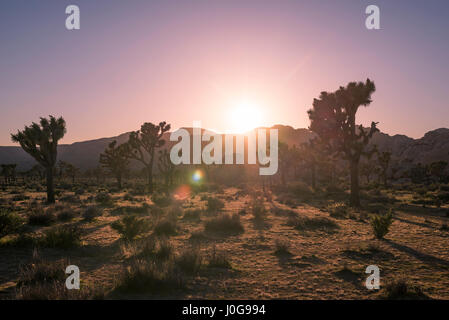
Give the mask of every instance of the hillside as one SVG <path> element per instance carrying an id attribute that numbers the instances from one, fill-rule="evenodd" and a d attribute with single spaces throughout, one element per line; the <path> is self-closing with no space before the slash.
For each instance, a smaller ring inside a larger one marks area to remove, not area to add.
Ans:
<path id="1" fill-rule="evenodd" d="M 382 132 L 376 133 L 373 138 L 372 142 L 378 145 L 379 149 L 391 151 L 396 159 L 409 160 L 414 163 L 427 163 L 439 160 L 444 160 L 449 161 L 449 129 L 445 128 L 440 128 L 426 133 L 421 139 L 413 139 L 404 135 L 397 135 L 391 136 Z M 58 148 L 58 159 L 69 162 L 84 170 L 95 167 L 98 163 L 99 155 L 111 141 L 116 140 L 120 143 L 126 142 L 129 133 L 125 133 L 116 137 L 104 138 L 86 141 L 60 145 Z M 18 146 L 0 146 L 0 164 L 7 163 L 17 163 L 19 171 L 29 170 L 36 162 Z M 288 143 L 290 146 L 294 144 L 299 145 L 309 140 L 313 134 L 308 130 L 303 128 L 294 129 L 290 126 L 278 125 L 271 127 L 279 130 L 279 140 Z M 169 133 L 166 133 L 164 139 L 168 140 Z"/>

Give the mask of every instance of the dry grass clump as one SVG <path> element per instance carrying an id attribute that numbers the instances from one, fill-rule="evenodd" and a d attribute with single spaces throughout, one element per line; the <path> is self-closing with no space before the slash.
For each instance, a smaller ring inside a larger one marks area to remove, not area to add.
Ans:
<path id="1" fill-rule="evenodd" d="M 90 206 L 84 211 L 82 215 L 85 221 L 89 222 L 93 221 L 97 218 L 101 216 L 103 213 L 102 209 L 96 206 Z"/>
<path id="2" fill-rule="evenodd" d="M 211 268 L 231 269 L 232 267 L 231 263 L 230 263 L 228 255 L 222 252 L 217 252 L 215 245 L 214 245 L 212 249 L 212 251 L 208 258 L 208 261 L 207 266 Z"/>
<path id="3" fill-rule="evenodd" d="M 62 259 L 55 261 L 47 261 L 41 258 L 37 252 L 35 251 L 31 262 L 19 267 L 19 277 L 15 291 L 15 299 L 30 300 L 74 300 L 79 299 L 83 300 L 90 299 L 103 299 L 105 294 L 101 286 L 95 286 L 95 290 L 89 287 L 81 285 L 80 290 L 70 290 L 66 288 L 65 281 L 68 276 L 65 272 L 66 268 L 71 263 L 66 259 Z"/>
<path id="4" fill-rule="evenodd" d="M 267 216 L 267 210 L 266 210 L 263 197 L 256 197 L 252 199 L 250 206 L 251 211 L 255 220 L 264 220 Z"/>
<path id="5" fill-rule="evenodd" d="M 74 225 L 69 226 L 57 226 L 50 229 L 45 232 L 43 237 L 40 241 L 41 244 L 46 247 L 55 248 L 67 249 L 79 246 L 81 243 L 81 231 L 78 226 Z"/>
<path id="6" fill-rule="evenodd" d="M 383 298 L 389 300 L 406 300 L 429 299 L 429 297 L 424 293 L 420 287 L 412 285 L 405 280 L 406 279 L 400 279 L 394 280 L 388 283 L 387 284 L 384 289 L 384 293 Z"/>
<path id="7" fill-rule="evenodd" d="M 277 255 L 291 255 L 290 248 L 290 243 L 288 240 L 282 239 L 276 239 L 275 242 L 275 249 L 274 253 Z"/>
<path id="8" fill-rule="evenodd" d="M 28 222 L 30 225 L 47 226 L 53 224 L 56 220 L 56 216 L 53 208 L 49 208 L 46 210 L 41 206 L 37 206 L 32 208 L 30 213 L 28 215 Z"/>
<path id="9" fill-rule="evenodd" d="M 150 227 L 148 220 L 144 218 L 140 218 L 135 215 L 126 215 L 122 219 L 114 221 L 111 225 L 111 228 L 117 231 L 125 241 L 133 241 L 137 237 L 149 231 Z"/>
<path id="10" fill-rule="evenodd" d="M 299 216 L 290 216 L 287 223 L 294 228 L 299 231 L 317 231 L 332 232 L 340 228 L 337 223 L 325 217 L 317 217 L 311 218 Z"/>
<path id="11" fill-rule="evenodd" d="M 205 230 L 206 232 L 222 234 L 238 234 L 244 232 L 244 228 L 241 222 L 239 214 L 232 214 L 224 213 L 205 222 Z"/>

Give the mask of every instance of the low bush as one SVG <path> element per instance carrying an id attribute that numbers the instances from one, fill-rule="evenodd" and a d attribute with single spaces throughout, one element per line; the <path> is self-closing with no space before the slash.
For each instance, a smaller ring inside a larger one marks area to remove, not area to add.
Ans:
<path id="1" fill-rule="evenodd" d="M 212 197 L 208 197 L 206 201 L 207 201 L 206 206 L 208 212 L 216 212 L 221 211 L 224 207 L 224 202 L 221 200 L 217 198 Z"/>
<path id="2" fill-rule="evenodd" d="M 23 224 L 23 220 L 22 219 L 17 213 L 8 211 L 9 210 L 1 210 L 0 213 L 0 238 L 5 236 L 16 232 L 20 229 Z"/>
<path id="3" fill-rule="evenodd" d="M 114 221 L 111 225 L 112 229 L 116 230 L 121 236 L 125 241 L 130 241 L 134 240 L 137 236 L 141 235 L 149 231 L 150 226 L 147 220 L 143 218 L 139 218 L 134 215 L 129 215 L 124 217 L 120 220 Z"/>
<path id="4" fill-rule="evenodd" d="M 319 231 L 330 232 L 334 231 L 339 228 L 338 224 L 331 220 L 327 218 L 323 217 L 316 217 L 312 218 L 297 216 L 291 216 L 288 220 L 288 224 L 292 226 L 297 230 L 302 231 Z"/>
<path id="5" fill-rule="evenodd" d="M 91 206 L 87 208 L 86 209 L 83 213 L 82 216 L 84 219 L 85 220 L 89 222 L 94 220 L 102 215 L 102 210 L 99 208 L 95 206 Z"/>
<path id="6" fill-rule="evenodd" d="M 228 234 L 236 234 L 244 232 L 244 228 L 240 220 L 240 216 L 238 214 L 234 214 L 230 215 L 231 214 L 224 213 L 215 218 L 209 219 L 211 220 L 206 221 L 205 226 L 205 231 L 213 233 Z"/>
<path id="7" fill-rule="evenodd" d="M 381 239 L 389 232 L 389 229 L 393 221 L 393 216 L 391 210 L 386 214 L 382 215 L 376 215 L 372 217 L 370 222 L 373 232 L 376 237 L 376 238 Z"/>
<path id="8" fill-rule="evenodd" d="M 172 198 L 169 196 L 165 194 L 161 193 L 154 193 L 151 198 L 151 199 L 155 205 L 161 207 L 165 207 L 169 206 L 172 202 Z"/>
<path id="9" fill-rule="evenodd" d="M 30 213 L 28 215 L 28 222 L 30 225 L 34 225 L 47 226 L 53 224 L 56 220 L 56 215 L 55 215 L 53 210 L 44 210 L 44 208 L 40 206 L 39 206 L 32 208 Z"/>
<path id="10" fill-rule="evenodd" d="M 71 225 L 73 226 L 60 226 L 54 227 L 46 231 L 42 239 L 42 245 L 46 247 L 55 248 L 67 249 L 79 246 L 81 243 L 81 230 L 77 226 Z"/>

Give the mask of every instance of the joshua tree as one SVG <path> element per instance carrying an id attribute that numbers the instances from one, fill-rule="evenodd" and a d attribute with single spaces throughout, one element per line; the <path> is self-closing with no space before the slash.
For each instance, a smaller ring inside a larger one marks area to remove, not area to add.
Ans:
<path id="1" fill-rule="evenodd" d="M 65 162 L 64 165 L 64 171 L 65 175 L 72 178 L 72 182 L 74 185 L 76 176 L 80 173 L 80 169 L 74 166 L 73 164 Z"/>
<path id="2" fill-rule="evenodd" d="M 117 180 L 118 186 L 120 189 L 122 186 L 122 177 L 126 172 L 128 168 L 129 162 L 128 158 L 126 156 L 126 148 L 124 144 L 117 146 L 116 147 L 117 141 L 113 140 L 108 146 L 105 150 L 100 156 L 99 163 L 105 168 L 110 171 L 111 174 L 114 175 Z"/>
<path id="3" fill-rule="evenodd" d="M 279 172 L 281 180 L 281 184 L 285 186 L 286 180 L 286 179 L 292 167 L 294 166 L 298 159 L 298 153 L 299 155 L 298 149 L 294 146 L 290 148 L 289 148 L 288 144 L 283 142 L 279 142 L 278 146 L 279 154 Z"/>
<path id="4" fill-rule="evenodd" d="M 376 168 L 376 164 L 368 159 L 365 161 L 361 161 L 360 164 L 360 174 L 366 178 L 366 182 L 369 184 L 371 181 L 371 177 L 374 173 Z"/>
<path id="5" fill-rule="evenodd" d="M 163 134 L 169 130 L 170 130 L 170 125 L 165 122 L 160 122 L 158 126 L 151 123 L 144 123 L 138 131 L 131 132 L 128 142 L 125 144 L 126 154 L 129 159 L 134 159 L 142 163 L 145 167 L 147 172 L 149 192 L 153 193 L 153 168 L 155 152 L 155 149 L 163 146 L 165 142 L 162 138 Z"/>
<path id="6" fill-rule="evenodd" d="M 359 163 L 361 155 L 373 152 L 365 149 L 373 134 L 378 130 L 375 122 L 372 122 L 369 130 L 367 130 L 360 125 L 356 126 L 356 115 L 357 111 L 360 106 L 368 106 L 371 102 L 371 96 L 375 89 L 374 82 L 367 79 L 365 83 L 361 82 L 351 82 L 345 87 L 341 87 L 335 92 L 331 93 L 325 92 L 321 92 L 319 99 L 314 99 L 312 108 L 308 112 L 311 123 L 309 128 L 319 136 L 322 141 L 328 145 L 333 152 L 343 155 L 344 159 L 349 162 L 351 181 L 351 188 L 350 205 L 355 206 L 360 206 L 359 189 Z"/>
<path id="7" fill-rule="evenodd" d="M 17 164 L 3 164 L 1 165 L 2 171 L 1 169 L 1 174 L 4 178 L 5 183 L 8 184 L 13 181 L 15 181 L 16 175 L 16 168 Z"/>
<path id="8" fill-rule="evenodd" d="M 379 167 L 380 165 L 380 174 L 383 180 L 384 186 L 387 186 L 388 174 L 388 170 L 390 165 L 391 157 L 391 152 L 387 151 L 383 151 L 385 152 L 379 152 L 377 156 Z"/>
<path id="9" fill-rule="evenodd" d="M 58 118 L 49 115 L 49 119 L 41 117 L 39 124 L 33 122 L 31 126 L 26 126 L 22 132 L 18 130 L 17 134 L 11 134 L 12 141 L 20 143 L 21 147 L 29 154 L 40 164 L 45 168 L 46 172 L 47 194 L 47 203 L 55 203 L 53 179 L 53 171 L 57 157 L 57 149 L 58 141 L 63 138 L 66 132 L 66 122 L 62 117 Z"/>
<path id="10" fill-rule="evenodd" d="M 164 177 L 166 189 L 168 191 L 170 187 L 173 183 L 174 174 L 175 174 L 176 167 L 171 161 L 170 157 L 170 153 L 165 149 L 159 151 L 159 157 L 158 168 L 161 173 Z"/>

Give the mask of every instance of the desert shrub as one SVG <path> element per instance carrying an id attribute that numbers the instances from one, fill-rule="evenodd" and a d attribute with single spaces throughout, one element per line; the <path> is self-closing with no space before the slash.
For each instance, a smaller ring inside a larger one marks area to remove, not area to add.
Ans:
<path id="1" fill-rule="evenodd" d="M 76 188 L 74 192 L 74 194 L 78 196 L 83 195 L 87 192 L 86 191 L 84 188 L 80 187 L 78 188 Z"/>
<path id="2" fill-rule="evenodd" d="M 184 288 L 184 283 L 181 275 L 171 260 L 161 264 L 151 260 L 136 259 L 131 262 L 129 267 L 125 268 L 121 275 L 118 283 L 115 289 L 119 292 L 131 292 L 157 294 L 170 292 L 182 289 Z"/>
<path id="3" fill-rule="evenodd" d="M 134 196 L 129 193 L 127 193 L 123 196 L 123 200 L 132 202 L 135 201 L 135 200 Z"/>
<path id="4" fill-rule="evenodd" d="M 129 194 L 133 196 L 140 196 L 145 195 L 146 189 L 145 185 L 144 185 L 138 184 L 140 185 L 135 185 L 130 189 Z"/>
<path id="5" fill-rule="evenodd" d="M 28 264 L 20 266 L 19 271 L 19 277 L 15 291 L 15 299 L 32 300 L 70 300 L 79 299 L 83 300 L 90 299 L 104 299 L 104 292 L 100 286 L 95 286 L 95 291 L 88 287 L 81 286 L 80 290 L 68 290 L 65 285 L 66 276 L 65 269 L 70 263 L 67 259 L 63 259 L 55 261 L 46 261 L 37 256 Z"/>
<path id="6" fill-rule="evenodd" d="M 206 206 L 208 212 L 216 212 L 221 211 L 224 207 L 224 202 L 221 200 L 217 198 L 212 197 L 208 197 L 206 201 L 207 201 Z"/>
<path id="7" fill-rule="evenodd" d="M 92 221 L 98 217 L 102 215 L 102 210 L 99 208 L 95 206 L 91 206 L 87 208 L 86 209 L 81 216 L 87 221 Z"/>
<path id="8" fill-rule="evenodd" d="M 256 197 L 258 198 L 253 198 L 250 205 L 252 214 L 253 214 L 254 219 L 258 220 L 262 220 L 266 218 L 267 212 L 265 206 L 264 201 L 262 197 Z"/>
<path id="9" fill-rule="evenodd" d="M 193 231 L 190 236 L 189 240 L 193 242 L 201 242 L 206 240 L 209 238 L 203 233 L 205 232 L 199 231 Z"/>
<path id="10" fill-rule="evenodd" d="M 216 248 L 214 245 L 211 253 L 208 258 L 208 264 L 207 262 L 208 267 L 215 268 L 231 269 L 232 267 L 227 255 L 225 253 L 221 252 L 217 252 Z"/>
<path id="11" fill-rule="evenodd" d="M 152 204 L 148 206 L 148 210 L 153 217 L 157 218 L 161 217 L 164 213 L 164 210 L 162 208 Z"/>
<path id="12" fill-rule="evenodd" d="M 287 193 L 283 193 L 283 194 L 278 195 L 276 199 L 278 202 L 286 205 L 293 208 L 297 207 L 297 201 L 292 195 Z"/>
<path id="13" fill-rule="evenodd" d="M 186 249 L 179 254 L 176 258 L 176 264 L 179 269 L 183 272 L 187 274 L 194 274 L 198 272 L 201 267 L 203 263 L 203 258 L 201 254 L 199 249 L 195 247 L 196 248 L 190 248 Z"/>
<path id="14" fill-rule="evenodd" d="M 10 199 L 13 201 L 21 201 L 28 200 L 31 198 L 23 193 L 20 193 L 15 195 Z"/>
<path id="15" fill-rule="evenodd" d="M 148 204 L 144 203 L 140 206 L 118 206 L 116 207 L 112 210 L 111 211 L 112 214 L 147 214 L 149 209 L 149 208 Z"/>
<path id="16" fill-rule="evenodd" d="M 177 225 L 176 220 L 167 218 L 158 221 L 155 226 L 154 229 L 154 233 L 157 235 L 163 235 L 168 236 L 177 234 Z"/>
<path id="17" fill-rule="evenodd" d="M 376 238 L 381 239 L 387 234 L 391 225 L 393 221 L 393 216 L 391 210 L 386 214 L 382 215 L 376 215 L 372 217 L 370 222 L 372 227 L 373 232 L 376 237 Z"/>
<path id="18" fill-rule="evenodd" d="M 171 258 L 174 254 L 174 248 L 171 243 L 167 239 L 163 237 L 164 238 L 147 238 L 139 243 L 139 251 L 136 257 L 147 259 L 151 259 L 158 262 L 165 261 Z"/>
<path id="19" fill-rule="evenodd" d="M 299 216 L 290 216 L 287 223 L 292 226 L 297 230 L 302 231 L 319 231 L 330 232 L 334 231 L 339 228 L 338 224 L 331 220 L 327 218 L 323 217 L 317 217 L 311 218 Z"/>
<path id="20" fill-rule="evenodd" d="M 439 199 L 442 203 L 449 203 L 449 191 L 442 191 L 438 192 L 436 196 L 438 200 Z"/>
<path id="21" fill-rule="evenodd" d="M 348 216 L 349 210 L 349 209 L 345 203 L 332 203 L 327 206 L 326 211 L 328 211 L 330 216 L 338 219 L 345 218 Z"/>
<path id="22" fill-rule="evenodd" d="M 147 220 L 143 218 L 139 218 L 134 215 L 124 216 L 121 220 L 114 221 L 111 225 L 112 228 L 118 232 L 125 241 L 130 241 L 134 240 L 137 236 L 141 235 L 149 230 L 149 224 Z"/>
<path id="23" fill-rule="evenodd" d="M 53 224 L 56 220 L 56 216 L 53 209 L 48 210 L 44 210 L 43 207 L 39 206 L 31 209 L 31 211 L 28 215 L 28 222 L 30 225 L 34 225 L 47 226 Z"/>
<path id="24" fill-rule="evenodd" d="M 290 250 L 289 252 L 290 247 L 290 243 L 288 240 L 276 239 L 275 242 L 275 249 L 274 253 L 277 255 L 290 255 Z"/>
<path id="25" fill-rule="evenodd" d="M 215 233 L 232 234 L 236 234 L 241 233 L 245 230 L 240 220 L 240 216 L 238 214 L 234 214 L 230 215 L 230 214 L 225 213 L 206 221 L 205 226 L 205 231 Z"/>
<path id="26" fill-rule="evenodd" d="M 76 216 L 76 214 L 73 210 L 69 209 L 65 209 L 57 213 L 56 218 L 60 221 L 66 222 L 69 221 L 73 220 Z"/>
<path id="27" fill-rule="evenodd" d="M 107 192 L 103 191 L 98 193 L 97 194 L 95 197 L 95 201 L 101 204 L 110 204 L 112 202 L 112 198 L 110 194 Z"/>
<path id="28" fill-rule="evenodd" d="M 47 247 L 53 248 L 57 248 L 66 249 L 78 246 L 81 244 L 81 230 L 77 226 L 71 225 L 73 226 L 60 226 L 54 227 L 46 231 L 42 240 L 42 244 Z"/>
<path id="29" fill-rule="evenodd" d="M 195 208 L 185 209 L 183 219 L 188 220 L 199 220 L 201 219 L 202 211 L 201 209 L 197 208 Z"/>
<path id="30" fill-rule="evenodd" d="M 169 196 L 165 194 L 161 193 L 154 193 L 151 198 L 154 204 L 160 207 L 165 207 L 169 206 L 172 202 L 172 198 Z"/>
<path id="31" fill-rule="evenodd" d="M 59 198 L 59 199 L 61 202 L 72 203 L 81 203 L 81 201 L 78 195 L 74 194 L 68 194 Z"/>
<path id="32" fill-rule="evenodd" d="M 420 287 L 411 285 L 404 279 L 397 279 L 399 280 L 394 280 L 386 284 L 385 289 L 384 295 L 385 299 L 392 300 L 406 300 L 410 299 L 414 300 L 419 299 L 427 299 L 429 298 L 425 295 Z"/>
<path id="33" fill-rule="evenodd" d="M 10 234 L 14 233 L 19 230 L 23 223 L 22 219 L 17 213 L 8 211 L 6 210 L 1 210 L 0 213 L 0 238 Z"/>
<path id="34" fill-rule="evenodd" d="M 11 237 L 5 241 L 0 242 L 0 246 L 5 247 L 13 247 L 18 248 L 31 247 L 35 247 L 39 245 L 39 238 L 38 238 L 31 233 L 21 233 L 15 237 Z"/>

